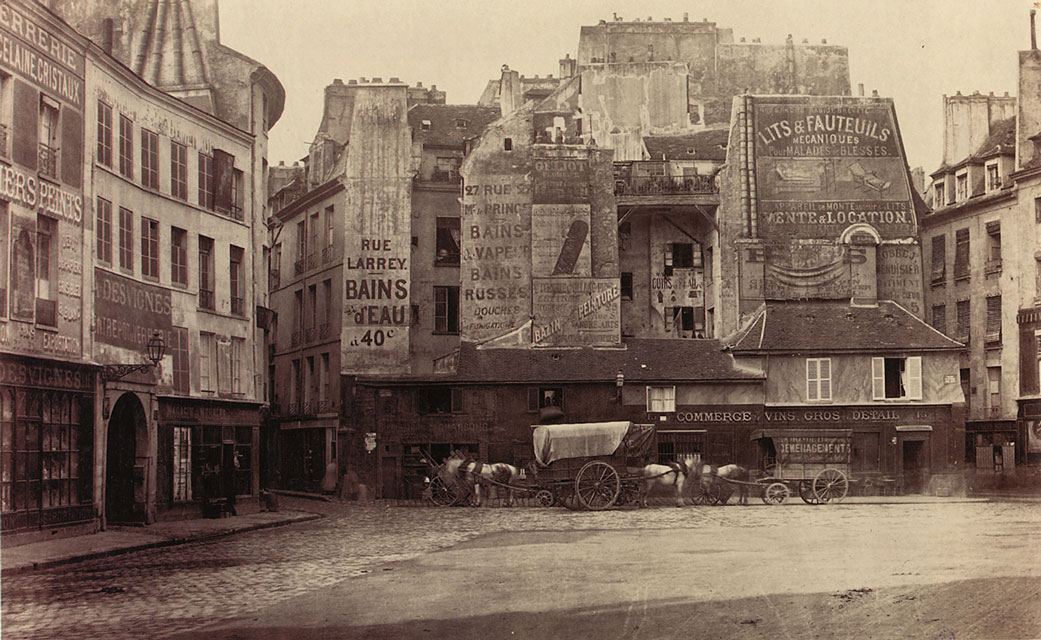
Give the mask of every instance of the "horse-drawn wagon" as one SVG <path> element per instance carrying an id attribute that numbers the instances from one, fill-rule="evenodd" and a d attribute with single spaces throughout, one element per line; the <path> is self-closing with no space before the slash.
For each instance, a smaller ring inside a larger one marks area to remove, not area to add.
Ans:
<path id="1" fill-rule="evenodd" d="M 850 463 L 852 447 L 852 431 L 848 429 L 763 429 L 752 432 L 751 439 L 758 444 L 758 469 L 766 476 L 755 482 L 762 490 L 762 500 L 769 504 L 781 504 L 795 491 L 804 501 L 813 504 L 838 502 L 847 496 L 849 485 Z"/>

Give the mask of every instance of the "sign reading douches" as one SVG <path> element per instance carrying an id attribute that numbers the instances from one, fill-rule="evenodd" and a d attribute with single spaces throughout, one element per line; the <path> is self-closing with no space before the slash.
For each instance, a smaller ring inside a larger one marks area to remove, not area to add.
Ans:
<path id="1" fill-rule="evenodd" d="M 96 321 L 94 335 L 98 342 L 144 352 L 148 340 L 157 330 L 165 336 L 172 328 L 171 311 L 171 293 L 165 289 L 145 284 L 96 268 L 95 273 L 95 309 Z"/>

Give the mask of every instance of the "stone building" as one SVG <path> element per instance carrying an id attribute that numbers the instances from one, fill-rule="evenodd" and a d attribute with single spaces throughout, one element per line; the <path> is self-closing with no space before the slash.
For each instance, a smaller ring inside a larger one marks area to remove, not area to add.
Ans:
<path id="1" fill-rule="evenodd" d="M 944 155 L 941 165 L 933 174 L 928 193 L 933 211 L 921 219 L 921 236 L 927 259 L 924 274 L 926 316 L 935 328 L 965 344 L 958 367 L 967 407 L 965 459 L 980 472 L 1012 472 L 1017 464 L 1041 462 L 1041 380 L 1038 375 L 1041 290 L 1041 226 L 1041 190 L 1037 136 L 1041 129 L 1041 57 L 1034 42 L 1029 50 L 1019 51 L 1019 95 L 1015 97 L 979 94 L 944 96 Z"/>

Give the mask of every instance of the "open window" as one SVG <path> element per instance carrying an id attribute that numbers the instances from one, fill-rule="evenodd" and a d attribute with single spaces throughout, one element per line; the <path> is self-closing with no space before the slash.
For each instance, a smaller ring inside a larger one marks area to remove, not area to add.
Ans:
<path id="1" fill-rule="evenodd" d="M 462 389 L 449 387 L 428 387 L 419 389 L 418 401 L 418 411 L 423 414 L 440 413 L 459 413 L 463 411 Z"/>
<path id="2" fill-rule="evenodd" d="M 872 358 L 872 386 L 873 400 L 891 400 L 895 399 L 916 400 L 922 399 L 922 365 L 920 356 L 902 358 L 880 357 Z"/>

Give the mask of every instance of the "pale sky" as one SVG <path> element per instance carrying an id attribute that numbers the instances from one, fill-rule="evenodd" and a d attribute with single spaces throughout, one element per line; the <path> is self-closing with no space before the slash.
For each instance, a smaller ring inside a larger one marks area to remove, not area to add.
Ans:
<path id="1" fill-rule="evenodd" d="M 1016 95 L 1018 51 L 1030 48 L 1029 11 L 1036 3 L 1026 0 L 848 0 L 704 0 L 700 1 L 602 0 L 220 0 L 222 43 L 262 62 L 279 77 L 287 93 L 284 115 L 272 131 L 269 158 L 272 164 L 303 158 L 320 122 L 323 90 L 334 79 L 397 77 L 413 86 L 418 81 L 446 91 L 449 104 L 474 104 L 489 79 L 498 78 L 503 63 L 527 76 L 558 74 L 558 60 L 568 53 L 576 57 L 580 27 L 613 17 L 682 20 L 683 12 L 734 30 L 735 40 L 759 38 L 765 43 L 783 44 L 785 37 L 848 46 L 853 93 L 862 82 L 867 96 L 876 88 L 881 96 L 893 97 L 910 167 L 923 166 L 928 174 L 939 166 L 942 152 L 942 95 L 975 92 Z"/>

